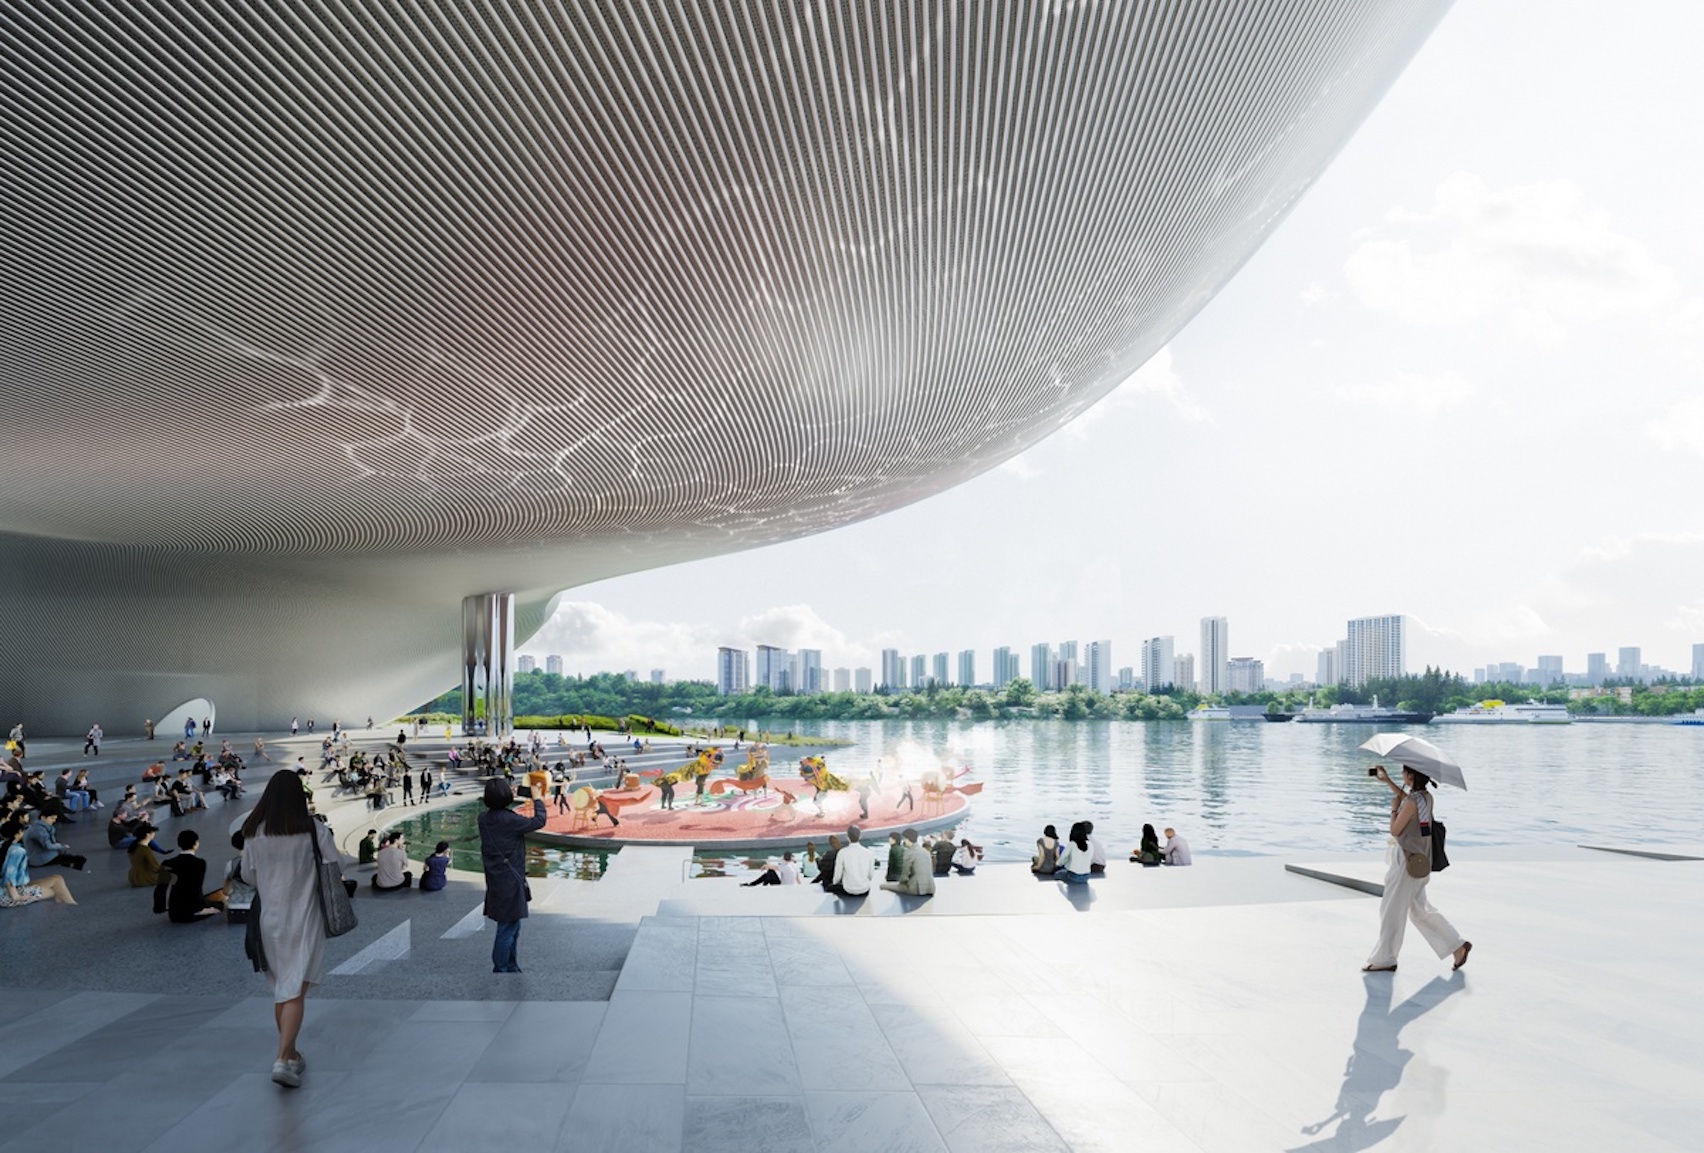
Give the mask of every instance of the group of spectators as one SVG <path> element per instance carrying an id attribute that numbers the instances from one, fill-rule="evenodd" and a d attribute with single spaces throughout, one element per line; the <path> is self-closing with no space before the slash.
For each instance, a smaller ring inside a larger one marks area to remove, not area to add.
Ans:
<path id="1" fill-rule="evenodd" d="M 1086 883 L 1092 875 L 1106 873 L 1106 852 L 1094 834 L 1092 821 L 1080 821 L 1071 825 L 1067 838 L 1060 840 L 1055 826 L 1047 825 L 1036 843 L 1036 852 L 1032 859 L 1031 872 L 1039 876 L 1050 876 L 1068 883 Z M 1130 861 L 1148 867 L 1167 865 L 1191 865 L 1192 859 L 1187 842 L 1171 828 L 1166 829 L 1167 842 L 1162 846 L 1152 824 L 1144 824 L 1141 843 L 1130 855 Z"/>
<path id="2" fill-rule="evenodd" d="M 931 895 L 935 892 L 934 878 L 953 874 L 972 875 L 983 858 L 983 849 L 966 839 L 956 841 L 947 833 L 920 843 L 916 828 L 890 834 L 883 889 L 911 895 Z M 848 826 L 844 843 L 838 835 L 830 835 L 827 849 L 818 857 L 813 843 L 806 846 L 806 863 L 817 868 L 812 883 L 839 897 L 863 897 L 875 886 L 876 859 L 874 853 L 862 843 L 863 830 L 856 824 Z M 806 883 L 792 851 L 786 851 L 779 862 L 764 869 L 744 887 Z"/>
<path id="3" fill-rule="evenodd" d="M 369 885 L 376 891 L 384 892 L 412 888 L 415 879 L 413 872 L 409 869 L 404 834 L 399 830 L 393 830 L 380 837 L 377 830 L 369 829 L 358 845 L 357 864 L 363 866 L 370 865 L 376 868 Z M 438 891 L 448 886 L 447 872 L 451 862 L 449 841 L 440 841 L 422 864 L 423 871 L 419 881 L 420 891 Z"/>
<path id="4" fill-rule="evenodd" d="M 67 768 L 49 789 L 41 771 L 26 771 L 22 759 L 25 749 L 21 723 L 10 733 L 8 757 L 0 764 L 0 776 L 5 789 L 0 808 L 0 907 L 14 907 L 49 899 L 65 904 L 77 904 L 63 876 L 56 874 L 38 874 L 31 871 L 52 868 L 85 869 L 88 860 L 59 839 L 60 822 L 76 823 L 69 810 L 101 807 L 96 791 L 87 782 L 87 770 L 75 774 Z"/>

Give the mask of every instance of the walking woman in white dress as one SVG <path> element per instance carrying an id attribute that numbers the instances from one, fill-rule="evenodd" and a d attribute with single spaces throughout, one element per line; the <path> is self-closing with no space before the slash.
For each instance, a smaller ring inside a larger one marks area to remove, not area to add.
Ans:
<path id="1" fill-rule="evenodd" d="M 244 822 L 243 875 L 258 893 L 259 929 L 274 997 L 279 1043 L 271 1080 L 286 1087 L 299 1088 L 306 1061 L 295 1045 L 303 1022 L 307 989 L 321 980 L 325 939 L 325 923 L 316 892 L 316 863 L 311 838 L 317 837 L 323 858 L 336 860 L 337 849 L 329 829 L 310 813 L 302 783 L 293 770 L 283 768 L 272 775 L 258 804 Z"/>
<path id="2" fill-rule="evenodd" d="M 1369 972 L 1395 972 L 1407 921 L 1411 919 L 1439 958 L 1453 954 L 1453 969 L 1463 968 L 1473 946 L 1428 901 L 1426 891 L 1429 875 L 1416 878 L 1407 872 L 1406 859 L 1408 853 L 1423 853 L 1430 859 L 1431 844 L 1423 830 L 1431 824 L 1433 812 L 1429 777 L 1410 766 L 1403 769 L 1403 786 L 1391 780 L 1383 766 L 1377 766 L 1373 774 L 1393 791 L 1385 883 L 1380 908 L 1380 929 L 1378 941 L 1362 971 Z"/>

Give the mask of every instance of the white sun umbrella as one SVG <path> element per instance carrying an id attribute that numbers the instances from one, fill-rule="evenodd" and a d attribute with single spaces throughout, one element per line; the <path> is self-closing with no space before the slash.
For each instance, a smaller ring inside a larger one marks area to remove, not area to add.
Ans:
<path id="1" fill-rule="evenodd" d="M 1401 733 L 1379 733 L 1358 747 L 1417 770 L 1436 781 L 1467 790 L 1462 768 L 1438 747 L 1419 737 Z"/>

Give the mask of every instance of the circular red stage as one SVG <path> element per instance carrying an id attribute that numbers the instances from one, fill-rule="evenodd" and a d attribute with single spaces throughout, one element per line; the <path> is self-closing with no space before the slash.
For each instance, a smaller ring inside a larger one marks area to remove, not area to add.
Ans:
<path id="1" fill-rule="evenodd" d="M 969 796 L 981 790 L 978 783 L 926 795 L 922 788 L 913 785 L 909 802 L 902 787 L 893 786 L 868 794 L 868 816 L 862 815 L 859 793 L 835 791 L 821 795 L 819 816 L 815 790 L 800 777 L 771 778 L 766 791 L 740 792 L 730 778 L 711 779 L 701 804 L 692 784 L 676 786 L 673 810 L 660 809 L 660 789 L 650 781 L 637 789 L 609 790 L 600 795 L 619 823 L 596 810 L 568 813 L 554 811 L 545 828 L 530 837 L 551 844 L 580 849 L 616 848 L 628 844 L 694 847 L 703 850 L 764 850 L 826 839 L 856 822 L 867 840 L 909 827 L 924 831 L 950 827 L 962 821 L 970 809 Z"/>

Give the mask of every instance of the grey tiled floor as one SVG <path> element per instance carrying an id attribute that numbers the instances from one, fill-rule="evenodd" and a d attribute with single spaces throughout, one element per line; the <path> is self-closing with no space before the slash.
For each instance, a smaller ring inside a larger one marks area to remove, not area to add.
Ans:
<path id="1" fill-rule="evenodd" d="M 311 1064 L 300 1091 L 271 1084 L 272 1007 L 225 926 L 168 927 L 138 909 L 138 896 L 100 871 L 75 880 L 86 905 L 0 910 L 0 1149 L 25 1151 L 462 1150 L 489 1148 L 752 1153 L 759 1150 L 1128 1150 L 1693 1150 L 1704 1127 L 1704 1006 L 1692 991 L 1704 936 L 1692 914 L 1704 901 L 1704 863 L 1551 851 L 1530 857 L 1464 853 L 1432 897 L 1477 943 L 1469 970 L 1453 975 L 1412 936 L 1395 975 L 1359 973 L 1374 931 L 1373 899 L 1285 872 L 1277 860 L 1207 861 L 1193 870 L 1113 870 L 1085 911 L 1015 866 L 948 881 L 937 899 L 907 909 L 885 895 L 852 909 L 810 894 L 691 881 L 653 905 L 659 915 L 620 921 L 614 899 L 565 888 L 525 930 L 519 979 L 487 972 L 488 929 L 456 930 L 478 902 L 475 886 L 454 886 L 444 902 L 362 900 L 365 938 L 335 942 L 334 965 L 408 922 L 407 950 L 388 949 L 311 1000 L 301 1045 Z M 553 974 L 580 965 L 604 974 L 600 989 L 572 988 Z"/>

